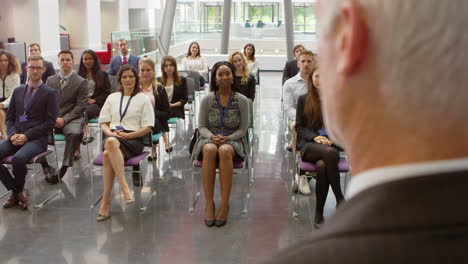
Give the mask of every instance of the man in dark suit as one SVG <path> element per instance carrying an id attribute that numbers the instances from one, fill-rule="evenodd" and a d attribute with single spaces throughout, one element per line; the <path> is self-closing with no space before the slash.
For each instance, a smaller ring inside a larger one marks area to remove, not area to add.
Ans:
<path id="1" fill-rule="evenodd" d="M 53 129 L 58 112 L 57 96 L 55 91 L 42 83 L 41 76 L 45 70 L 45 64 L 43 58 L 39 56 L 32 56 L 28 58 L 28 64 L 27 68 L 30 79 L 28 84 L 20 86 L 14 90 L 7 114 L 6 122 L 9 139 L 0 143 L 0 159 L 10 155 L 14 155 L 12 162 L 12 171 L 14 176 L 13 178 L 7 168 L 0 164 L 0 179 L 7 189 L 13 192 L 4 204 L 4 208 L 8 208 L 19 205 L 24 209 L 28 208 L 29 202 L 28 193 L 24 188 L 27 171 L 26 164 L 31 158 L 47 150 L 48 135 Z"/>
<path id="2" fill-rule="evenodd" d="M 305 50 L 304 46 L 300 44 L 299 44 L 294 47 L 293 51 L 296 59 L 289 61 L 287 61 L 283 70 L 282 84 L 284 85 L 285 81 L 295 76 L 299 72 L 298 61 L 298 57 L 300 53 L 304 50 Z"/>
<path id="3" fill-rule="evenodd" d="M 427 0 L 422 7 L 417 0 L 369 1 L 364 0 L 318 0 L 317 13 L 320 36 L 318 43 L 321 87 L 319 91 L 327 131 L 334 141 L 344 147 L 349 157 L 353 175 L 346 194 L 348 200 L 341 204 L 334 215 L 326 221 L 323 227 L 309 238 L 283 251 L 269 263 L 426 263 L 468 263 L 468 200 L 466 195 L 468 186 L 468 88 L 467 37 L 459 37 L 468 23 L 468 1 L 462 0 L 447 1 Z M 427 21 L 431 21 L 430 36 L 440 36 L 437 42 L 428 37 Z"/>
<path id="4" fill-rule="evenodd" d="M 85 121 L 83 115 L 88 97 L 88 82 L 73 71 L 72 66 L 74 62 L 73 54 L 69 51 L 65 50 L 58 53 L 59 60 L 60 72 L 53 76 L 49 77 L 46 84 L 57 92 L 59 104 L 59 117 L 57 117 L 55 125 L 56 133 L 64 134 L 66 143 L 62 166 L 58 175 L 61 179 L 65 174 L 69 166 L 73 166 L 74 150 L 77 145 L 81 143 L 81 134 L 83 130 L 83 126 Z M 46 180 L 51 183 L 58 183 L 58 178 L 56 174 L 48 173 Z M 43 164 L 46 173 L 49 168 Z"/>
<path id="5" fill-rule="evenodd" d="M 136 56 L 129 54 L 127 41 L 124 39 L 120 39 L 118 42 L 119 49 L 120 51 L 120 55 L 118 56 L 113 57 L 110 62 L 108 70 L 109 75 L 117 75 L 118 72 L 121 67 L 126 64 L 129 64 L 135 67 L 135 69 L 138 69 L 139 60 L 140 58 Z"/>
<path id="6" fill-rule="evenodd" d="M 54 67 L 52 63 L 45 60 L 44 59 L 45 67 L 45 71 L 42 75 L 42 82 L 44 83 L 46 82 L 48 77 L 55 75 L 55 72 Z M 28 45 L 28 52 L 30 57 L 33 56 L 41 56 L 41 49 L 39 44 L 37 43 L 32 43 Z M 20 80 L 21 84 L 26 84 L 27 82 L 27 62 L 23 62 L 21 65 L 22 72 L 20 76 Z"/>

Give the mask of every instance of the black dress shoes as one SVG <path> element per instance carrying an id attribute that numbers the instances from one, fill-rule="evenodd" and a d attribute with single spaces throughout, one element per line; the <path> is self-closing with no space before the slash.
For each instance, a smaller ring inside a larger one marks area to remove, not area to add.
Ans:
<path id="1" fill-rule="evenodd" d="M 54 184 L 58 183 L 58 174 L 53 167 L 48 166 L 43 169 L 44 171 L 45 176 L 46 174 L 45 180 L 49 183 Z"/>
<path id="2" fill-rule="evenodd" d="M 29 196 L 29 194 L 26 188 L 25 190 L 24 188 L 23 192 L 17 194 L 17 199 L 19 203 L 19 204 L 23 210 L 26 210 L 28 207 L 30 203 Z"/>
<path id="3" fill-rule="evenodd" d="M 227 219 L 229 212 L 229 208 L 228 206 L 228 211 L 225 219 L 223 220 L 216 219 L 215 221 L 215 225 L 218 227 L 222 227 L 223 226 L 227 223 Z"/>
<path id="4" fill-rule="evenodd" d="M 207 220 L 205 217 L 205 221 L 204 219 L 205 224 L 207 227 L 211 227 L 215 225 L 215 221 L 214 219 L 212 220 Z M 215 205 L 213 201 L 213 213 L 215 210 Z"/>
<path id="5" fill-rule="evenodd" d="M 167 153 L 171 153 L 173 151 L 173 147 L 172 146 L 170 147 L 165 149 Z"/>

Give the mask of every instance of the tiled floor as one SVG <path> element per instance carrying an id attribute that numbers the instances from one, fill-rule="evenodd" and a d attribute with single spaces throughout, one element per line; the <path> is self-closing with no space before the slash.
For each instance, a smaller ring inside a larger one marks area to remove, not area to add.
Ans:
<path id="1" fill-rule="evenodd" d="M 146 187 L 134 189 L 137 202 L 126 207 L 120 205 L 119 184 L 115 185 L 111 219 L 101 223 L 95 222 L 96 209 L 89 209 L 92 203 L 103 192 L 99 168 L 95 173 L 93 191 L 89 170 L 83 170 L 87 163 L 86 147 L 82 147 L 83 156 L 76 166 L 73 173 L 70 169 L 61 186 L 62 194 L 38 211 L 33 210 L 33 205 L 27 212 L 16 209 L 0 209 L 0 263 L 10 264 L 23 263 L 181 263 L 257 263 L 269 258 L 279 250 L 314 233 L 312 223 L 315 201 L 315 196 L 300 197 L 301 215 L 297 218 L 292 217 L 292 205 L 289 187 L 291 176 L 287 160 L 291 158 L 285 155 L 280 102 L 281 73 L 262 73 L 262 81 L 256 120 L 255 134 L 259 142 L 254 147 L 254 181 L 252 185 L 252 198 L 247 216 L 241 214 L 242 182 L 239 175 L 235 177 L 230 204 L 231 208 L 227 225 L 221 228 L 207 228 L 204 224 L 203 192 L 193 214 L 189 212 L 192 190 L 188 146 L 193 130 L 193 123 L 187 120 L 187 134 L 177 130 L 176 137 L 180 144 L 175 146 L 178 154 L 173 156 L 170 166 L 165 153 L 162 168 L 155 172 L 156 179 L 152 185 L 151 179 L 152 167 L 149 163 L 144 166 Z M 48 185 L 40 174 L 36 179 L 37 191 L 39 198 L 51 193 L 59 186 Z M 157 194 L 144 213 L 138 207 L 141 198 L 147 199 L 155 187 Z M 326 208 L 326 215 L 332 214 L 335 206 L 334 196 L 330 194 Z M 96 141 L 90 145 L 93 157 L 98 151 Z M 219 203 L 219 186 L 214 199 Z M 26 185 L 32 192 L 32 178 Z M 131 185 L 131 175 L 127 172 L 127 179 Z M 64 146 L 58 143 L 59 154 Z M 5 193 L 2 185 L 0 194 Z"/>

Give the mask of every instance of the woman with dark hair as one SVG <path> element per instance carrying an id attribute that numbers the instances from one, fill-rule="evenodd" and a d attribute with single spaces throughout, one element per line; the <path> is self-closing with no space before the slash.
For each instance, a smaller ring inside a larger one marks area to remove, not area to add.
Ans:
<path id="1" fill-rule="evenodd" d="M 149 98 L 140 92 L 139 78 L 136 70 L 132 65 L 126 64 L 119 71 L 117 75 L 118 91 L 109 95 L 102 108 L 99 118 L 102 130 L 105 135 L 105 140 L 103 144 L 103 178 L 104 192 L 99 211 L 97 215 L 97 221 L 104 221 L 110 217 L 110 199 L 115 176 L 119 180 L 126 205 L 135 201 L 132 195 L 125 179 L 124 170 L 124 161 L 132 157 L 139 155 L 143 150 L 143 136 L 150 133 L 151 129 L 154 124 L 154 112 Z"/>
<path id="2" fill-rule="evenodd" d="M 253 101 L 255 97 L 255 93 L 256 83 L 255 78 L 250 72 L 247 65 L 247 61 L 244 55 L 240 51 L 236 51 L 229 56 L 229 62 L 234 66 L 235 70 L 235 75 L 234 84 L 239 88 L 239 92 L 248 98 Z"/>
<path id="3" fill-rule="evenodd" d="M 155 76 L 156 72 L 155 67 L 155 63 L 152 59 L 144 57 L 140 59 L 139 63 L 140 77 L 140 92 L 148 96 L 151 102 L 154 109 L 155 119 L 155 123 L 152 130 L 154 134 L 155 133 L 163 132 L 163 138 L 165 146 L 166 152 L 170 152 L 172 148 L 169 142 L 167 132 L 169 132 L 168 120 L 170 116 L 170 108 L 168 96 L 165 89 L 162 85 L 158 83 Z"/>
<path id="4" fill-rule="evenodd" d="M 179 76 L 176 60 L 170 56 L 164 56 L 161 63 L 161 68 L 162 76 L 157 79 L 159 83 L 163 85 L 166 90 L 169 100 L 170 104 L 170 117 L 177 117 L 183 119 L 185 118 L 184 107 L 188 100 L 188 91 L 186 79 L 187 78 Z"/>
<path id="5" fill-rule="evenodd" d="M 337 205 L 341 203 L 344 199 L 340 184 L 340 174 L 338 165 L 339 159 L 339 148 L 335 146 L 326 133 L 324 126 L 321 108 L 321 103 L 318 91 L 320 87 L 319 78 L 319 71 L 317 67 L 309 76 L 307 82 L 308 92 L 298 98 L 296 119 L 297 141 L 297 149 L 300 149 L 302 159 L 305 161 L 315 163 L 317 170 L 316 195 L 316 204 L 314 225 L 318 228 L 324 221 L 323 212 L 330 185 L 336 197 Z M 308 184 L 305 174 L 299 178 L 299 184 Z"/>
<path id="6" fill-rule="evenodd" d="M 255 46 L 251 43 L 244 45 L 244 54 L 247 59 L 249 72 L 256 76 L 257 72 L 259 68 L 259 64 L 255 57 Z"/>
<path id="7" fill-rule="evenodd" d="M 88 98 L 86 106 L 87 119 L 93 119 L 99 116 L 99 113 L 104 103 L 111 91 L 110 81 L 107 73 L 101 70 L 100 62 L 95 52 L 91 50 L 85 50 L 82 54 L 80 61 L 78 72 L 78 75 L 88 80 Z M 86 124 L 85 129 L 86 136 L 83 139 L 84 142 L 89 143 L 95 139 L 91 136 L 89 136 L 89 128 Z M 79 158 L 80 154 L 80 146 L 79 144 L 75 150 L 75 160 Z"/>
<path id="8" fill-rule="evenodd" d="M 194 71 L 195 71 L 199 72 L 202 78 L 200 78 L 200 87 L 204 87 L 205 85 L 205 79 L 203 78 L 207 78 L 208 74 L 208 68 L 205 60 L 200 54 L 200 47 L 198 43 L 196 42 L 192 42 L 189 46 L 188 51 L 186 55 L 182 60 L 181 66 L 181 70 Z"/>
<path id="9" fill-rule="evenodd" d="M 248 146 L 245 137 L 248 128 L 249 112 L 249 102 L 247 98 L 238 92 L 237 88 L 234 84 L 235 68 L 228 62 L 219 62 L 214 65 L 212 75 L 214 80 L 210 83 L 211 93 L 203 98 L 200 105 L 199 120 L 199 129 L 200 135 L 197 139 L 192 154 L 192 160 L 198 159 L 203 161 L 202 166 L 202 171 L 205 200 L 205 223 L 208 227 L 215 226 L 220 227 L 226 224 L 229 210 L 229 201 L 232 182 L 233 168 L 233 160 L 245 160 Z M 219 164 L 219 173 L 221 193 L 221 202 L 217 213 L 215 216 L 215 205 L 213 199 L 217 164 Z"/>
<path id="10" fill-rule="evenodd" d="M 12 54 L 4 50 L 0 50 L 0 126 L 1 140 L 3 141 L 7 139 L 7 135 L 5 123 L 6 115 L 5 109 L 7 109 L 9 105 L 11 95 L 16 87 L 20 86 L 20 78 L 19 74 L 21 73 L 20 65 L 17 58 Z"/>

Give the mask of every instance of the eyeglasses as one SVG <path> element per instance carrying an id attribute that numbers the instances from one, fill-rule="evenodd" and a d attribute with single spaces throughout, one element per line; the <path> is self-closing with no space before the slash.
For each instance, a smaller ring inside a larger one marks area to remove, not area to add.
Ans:
<path id="1" fill-rule="evenodd" d="M 43 69 L 43 67 L 37 66 L 39 67 L 32 66 L 28 66 L 28 69 L 32 71 L 39 71 Z"/>

